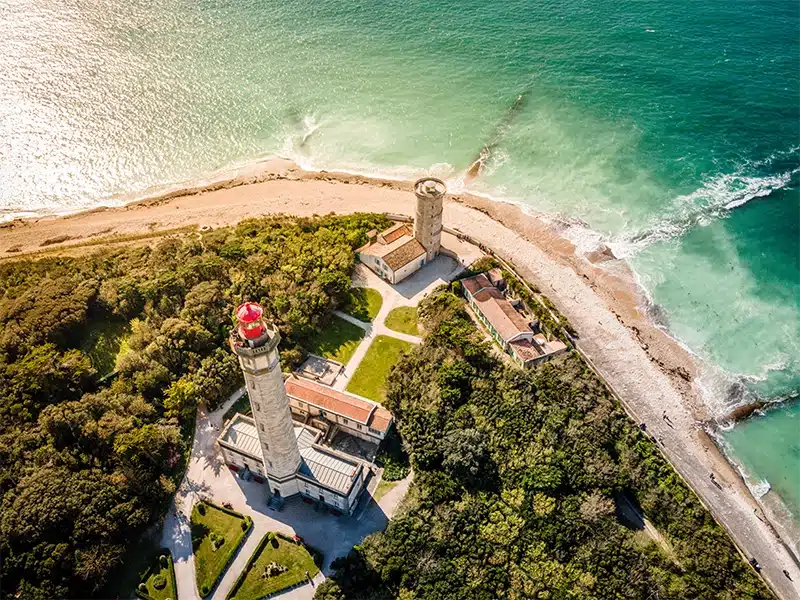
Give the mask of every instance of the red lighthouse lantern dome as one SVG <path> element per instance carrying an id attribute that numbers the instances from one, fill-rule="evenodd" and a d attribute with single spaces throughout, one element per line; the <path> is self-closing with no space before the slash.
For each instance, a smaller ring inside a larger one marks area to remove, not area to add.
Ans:
<path id="1" fill-rule="evenodd" d="M 263 321 L 263 309 L 258 303 L 250 302 L 245 302 L 238 307 L 236 311 L 239 332 L 242 337 L 249 340 L 253 340 L 258 338 L 264 334 L 266 327 Z"/>

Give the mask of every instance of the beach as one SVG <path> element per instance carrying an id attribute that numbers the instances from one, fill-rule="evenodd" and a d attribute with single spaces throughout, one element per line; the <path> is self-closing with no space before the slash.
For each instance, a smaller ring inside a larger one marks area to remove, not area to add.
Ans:
<path id="1" fill-rule="evenodd" d="M 781 574 L 784 568 L 800 583 L 800 570 L 787 545 L 797 545 L 791 522 L 780 522 L 753 497 L 738 471 L 724 457 L 709 434 L 713 424 L 693 382 L 700 369 L 694 357 L 646 316 L 647 300 L 625 262 L 616 259 L 610 251 L 599 250 L 583 255 L 562 235 L 559 224 L 525 212 L 519 207 L 468 194 L 453 194 L 446 199 L 443 224 L 492 249 L 550 298 L 579 332 L 578 347 L 604 377 L 636 421 L 644 424 L 663 451 L 749 558 L 754 555 L 763 566 L 763 574 L 782 598 L 800 598 L 800 589 Z M 330 213 L 375 212 L 412 216 L 413 208 L 412 183 L 343 173 L 306 171 L 288 160 L 274 159 L 209 185 L 179 190 L 118 207 L 99 208 L 67 216 L 13 221 L 0 225 L 0 259 L 55 254 L 78 256 L 104 245 L 146 243 L 155 232 L 192 227 L 200 228 L 232 225 L 247 218 L 280 213 L 304 216 Z"/>

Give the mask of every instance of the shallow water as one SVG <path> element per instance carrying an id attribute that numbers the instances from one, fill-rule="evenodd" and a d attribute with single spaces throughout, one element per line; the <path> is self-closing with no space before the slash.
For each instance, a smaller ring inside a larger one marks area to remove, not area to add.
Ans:
<path id="1" fill-rule="evenodd" d="M 800 4 L 781 0 L 635 2 L 631 0 L 512 0 L 498 4 L 475 0 L 351 2 L 337 0 L 229 1 L 6 0 L 0 15 L 0 218 L 77 210 L 101 203 L 117 203 L 162 186 L 201 179 L 210 173 L 275 154 L 314 168 L 341 168 L 407 178 L 427 171 L 448 177 L 452 188 L 486 143 L 492 151 L 484 173 L 470 188 L 581 221 L 568 232 L 576 242 L 603 240 L 630 261 L 653 301 L 659 304 L 670 331 L 709 363 L 702 381 L 709 405 L 718 412 L 754 396 L 787 397 L 800 390 L 798 327 L 800 308 L 799 192 Z M 766 442 L 760 428 L 791 428 L 788 413 L 777 411 L 726 434 L 755 481 L 800 472 L 800 457 Z M 774 488 L 800 516 L 798 496 Z M 507 112 L 521 94 L 519 110 Z"/>

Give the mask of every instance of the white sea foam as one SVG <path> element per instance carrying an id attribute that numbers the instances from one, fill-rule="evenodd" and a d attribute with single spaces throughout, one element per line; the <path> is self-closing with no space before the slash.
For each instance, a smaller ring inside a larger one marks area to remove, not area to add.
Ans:
<path id="1" fill-rule="evenodd" d="M 762 479 L 756 483 L 747 482 L 748 487 L 753 495 L 756 499 L 760 499 L 768 493 L 771 489 L 771 485 L 766 479 Z"/>
<path id="2" fill-rule="evenodd" d="M 628 258 L 657 242 L 668 241 L 682 236 L 689 230 L 697 226 L 706 226 L 715 220 L 727 217 L 730 211 L 755 199 L 768 196 L 775 191 L 785 187 L 790 183 L 792 176 L 800 172 L 800 167 L 777 174 L 765 176 L 746 175 L 741 172 L 730 174 L 720 174 L 708 180 L 699 188 L 690 194 L 677 197 L 670 203 L 667 211 L 640 231 L 627 232 L 612 239 L 608 243 L 615 255 L 621 258 Z"/>

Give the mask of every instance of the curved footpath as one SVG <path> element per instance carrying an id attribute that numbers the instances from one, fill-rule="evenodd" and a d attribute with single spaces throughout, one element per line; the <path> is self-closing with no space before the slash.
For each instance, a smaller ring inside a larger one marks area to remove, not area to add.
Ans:
<path id="1" fill-rule="evenodd" d="M 769 525 L 759 516 L 760 508 L 735 471 L 722 457 L 702 429 L 703 410 L 690 381 L 696 370 L 690 356 L 635 309 L 641 300 L 623 263 L 611 261 L 601 269 L 572 254 L 574 249 L 549 225 L 521 213 L 518 208 L 464 195 L 447 200 L 444 211 L 444 224 L 465 233 L 512 262 L 521 275 L 539 287 L 571 321 L 582 337 L 579 345 L 639 421 L 647 424 L 649 432 L 662 441 L 667 456 L 748 557 L 755 557 L 762 566 L 762 574 L 782 600 L 800 600 L 800 569 Z M 60 253 L 81 254 L 93 249 L 67 246 L 112 233 L 141 235 L 158 230 L 195 225 L 215 227 L 234 224 L 242 219 L 272 213 L 309 215 L 331 212 L 382 212 L 413 215 L 411 183 L 376 180 L 345 174 L 305 172 L 288 161 L 270 161 L 257 171 L 199 190 L 188 190 L 118 208 L 99 210 L 58 219 L 19 221 L 3 227 L 0 259 L 47 248 Z M 175 548 L 178 560 L 191 567 L 188 526 L 172 515 L 167 527 L 178 539 L 167 544 Z M 674 426 L 670 427 L 661 418 L 665 410 Z M 209 454 L 197 454 L 193 451 L 193 462 Z M 794 582 L 783 576 L 784 569 L 789 572 Z M 709 478 L 714 472 L 719 488 Z"/>

